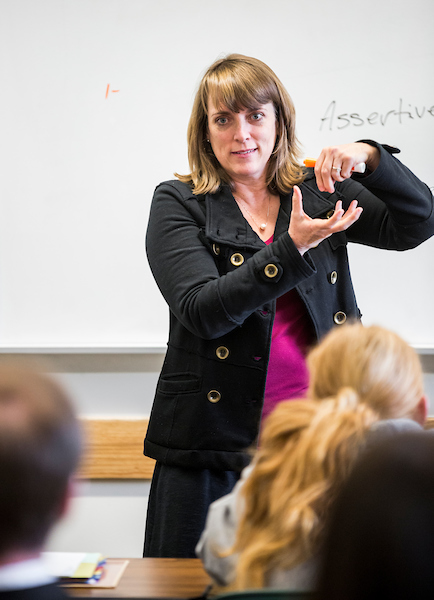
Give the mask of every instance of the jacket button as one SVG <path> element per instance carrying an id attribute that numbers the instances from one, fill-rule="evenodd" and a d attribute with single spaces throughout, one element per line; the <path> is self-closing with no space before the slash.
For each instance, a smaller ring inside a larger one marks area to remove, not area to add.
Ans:
<path id="1" fill-rule="evenodd" d="M 227 358 L 229 354 L 229 352 L 228 348 L 224 346 L 217 347 L 216 354 L 218 358 L 223 360 Z"/>
<path id="2" fill-rule="evenodd" d="M 329 219 L 333 216 L 335 211 L 333 210 L 335 209 L 330 209 L 326 214 L 326 218 Z"/>
<path id="3" fill-rule="evenodd" d="M 242 254 L 238 253 L 235 253 L 231 256 L 230 261 L 234 266 L 239 266 L 244 263 L 244 258 Z"/>
<path id="4" fill-rule="evenodd" d="M 221 398 L 221 393 L 216 390 L 210 390 L 207 395 L 207 399 L 212 403 L 217 403 Z"/>
<path id="5" fill-rule="evenodd" d="M 272 264 L 267 264 L 264 270 L 265 275 L 269 278 L 275 278 L 278 273 L 278 268 L 276 265 Z"/>
<path id="6" fill-rule="evenodd" d="M 328 278 L 330 283 L 333 285 L 337 282 L 338 277 L 338 273 L 336 271 L 332 271 L 329 275 Z"/>
<path id="7" fill-rule="evenodd" d="M 220 253 L 220 248 L 217 244 L 213 243 L 212 248 L 213 252 L 217 257 Z"/>
<path id="8" fill-rule="evenodd" d="M 337 325 L 341 325 L 344 324 L 347 319 L 347 318 L 346 314 L 342 311 L 338 311 L 334 316 L 334 321 Z"/>

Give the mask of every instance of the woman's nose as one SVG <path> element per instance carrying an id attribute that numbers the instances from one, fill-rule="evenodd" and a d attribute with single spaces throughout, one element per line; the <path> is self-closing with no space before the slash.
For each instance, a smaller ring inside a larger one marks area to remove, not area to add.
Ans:
<path id="1" fill-rule="evenodd" d="M 245 120 L 241 119 L 237 122 L 234 135 L 234 139 L 238 142 L 245 142 L 250 136 L 249 129 L 249 125 Z"/>

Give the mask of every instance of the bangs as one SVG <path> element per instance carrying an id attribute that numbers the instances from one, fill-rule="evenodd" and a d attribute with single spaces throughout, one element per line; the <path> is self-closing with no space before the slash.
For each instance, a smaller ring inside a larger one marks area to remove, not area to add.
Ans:
<path id="1" fill-rule="evenodd" d="M 217 107 L 224 106 L 234 112 L 239 112 L 246 109 L 251 110 L 273 101 L 275 108 L 279 105 L 279 98 L 278 91 L 274 82 L 263 74 L 259 73 L 248 65 L 242 64 L 231 65 L 229 60 L 229 64 L 221 65 L 219 69 L 209 74 L 206 89 L 206 95 L 203 99 L 205 111 L 208 113 L 207 106 L 209 99 Z"/>

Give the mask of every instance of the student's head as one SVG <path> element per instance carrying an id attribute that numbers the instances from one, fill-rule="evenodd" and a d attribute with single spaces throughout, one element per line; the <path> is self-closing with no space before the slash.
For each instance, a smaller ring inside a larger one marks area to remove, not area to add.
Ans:
<path id="1" fill-rule="evenodd" d="M 410 418 L 422 424 L 426 417 L 426 401 L 424 393 L 422 368 L 416 352 L 401 338 L 393 332 L 378 326 L 365 327 L 360 324 L 349 324 L 334 329 L 312 350 L 307 359 L 310 376 L 310 385 L 308 396 L 314 399 L 322 399 L 335 394 L 341 389 L 348 387 L 355 391 L 360 400 L 368 404 L 378 412 L 383 419 L 392 418 Z"/>
<path id="2" fill-rule="evenodd" d="M 78 462 L 80 453 L 80 434 L 78 422 L 69 401 L 58 384 L 52 379 L 27 366 L 20 364 L 0 363 L 0 560 L 4 560 L 8 554 L 40 550 L 52 526 L 61 516 L 66 504 L 71 476 Z"/>
<path id="3" fill-rule="evenodd" d="M 258 59 L 238 54 L 232 54 L 213 63 L 206 72 L 201 81 L 195 98 L 188 129 L 188 149 L 191 174 L 180 179 L 193 182 L 195 193 L 215 192 L 222 183 L 231 183 L 231 178 L 213 152 L 209 139 L 209 111 L 210 105 L 237 113 L 246 109 L 252 110 L 269 103 L 273 104 L 276 134 L 272 146 L 272 153 L 267 164 L 267 183 L 271 188 L 287 194 L 294 183 L 302 181 L 303 171 L 299 164 L 299 150 L 295 132 L 295 111 L 293 103 L 288 93 L 274 72 L 264 63 Z"/>
<path id="4" fill-rule="evenodd" d="M 267 576 L 270 571 L 287 569 L 305 561 L 317 553 L 322 539 L 323 523 L 339 487 L 346 478 L 365 440 L 368 431 L 372 424 L 378 420 L 378 415 L 368 406 L 359 402 L 354 393 L 349 390 L 343 390 L 338 397 L 319 402 L 306 400 L 281 402 L 267 419 L 264 426 L 253 472 L 246 481 L 243 496 L 245 508 L 239 527 L 234 551 L 239 553 L 237 566 L 235 587 L 239 589 L 260 588 L 267 584 Z"/>
<path id="5" fill-rule="evenodd" d="M 339 494 L 332 511 L 323 549 L 323 562 L 319 579 L 319 599 L 348 600 L 357 600 L 393 598 L 397 600 L 429 599 L 433 597 L 434 583 L 434 436 L 429 432 L 420 431 L 386 439 L 379 443 L 363 454 Z"/>

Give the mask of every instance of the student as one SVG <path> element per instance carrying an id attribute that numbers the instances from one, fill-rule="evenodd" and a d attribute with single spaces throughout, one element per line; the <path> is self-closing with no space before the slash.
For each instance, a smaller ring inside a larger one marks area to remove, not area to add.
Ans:
<path id="1" fill-rule="evenodd" d="M 232 493 L 211 504 L 205 528 L 196 550 L 208 572 L 219 585 L 229 585 L 236 589 L 269 586 L 291 589 L 312 589 L 316 582 L 317 562 L 321 546 L 324 521 L 335 493 L 350 470 L 354 456 L 363 443 L 365 430 L 362 425 L 351 434 L 358 412 L 354 408 L 341 415 L 337 407 L 319 427 L 315 410 L 304 425 L 304 430 L 296 433 L 298 402 L 292 401 L 280 404 L 266 421 L 256 457 Z M 372 410 L 376 417 L 369 422 L 369 440 L 407 430 L 421 430 L 426 417 L 427 401 L 424 395 L 422 370 L 416 353 L 399 336 L 381 327 L 353 324 L 331 331 L 307 358 L 311 379 L 306 406 L 317 406 L 318 415 L 322 414 L 322 405 L 353 400 L 360 410 Z M 272 507 L 282 499 L 286 501 L 279 512 Z M 344 445 L 349 443 L 351 452 Z"/>
<path id="2" fill-rule="evenodd" d="M 0 364 L 0 600 L 60 600 L 66 597 L 53 578 L 46 572 L 41 556 L 45 541 L 52 528 L 66 511 L 71 490 L 71 478 L 80 456 L 80 434 L 78 422 L 71 406 L 63 391 L 54 380 L 32 369 L 14 364 Z"/>
<path id="3" fill-rule="evenodd" d="M 395 438 L 382 441 L 363 456 L 345 484 L 334 505 L 322 552 L 323 559 L 319 580 L 319 599 L 348 600 L 382 600 L 386 598 L 397 600 L 427 600 L 433 598 L 434 588 L 434 436 L 423 433 L 403 434 Z"/>

